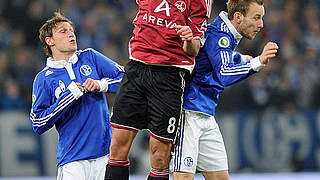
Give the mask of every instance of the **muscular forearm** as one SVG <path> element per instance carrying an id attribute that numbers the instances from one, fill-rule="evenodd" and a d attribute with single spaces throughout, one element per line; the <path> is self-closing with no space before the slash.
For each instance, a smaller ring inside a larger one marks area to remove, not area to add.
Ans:
<path id="1" fill-rule="evenodd" d="M 191 56 L 196 56 L 198 54 L 200 47 L 200 40 L 198 39 L 193 39 L 189 41 L 188 40 L 184 41 L 183 48 L 184 52 Z"/>

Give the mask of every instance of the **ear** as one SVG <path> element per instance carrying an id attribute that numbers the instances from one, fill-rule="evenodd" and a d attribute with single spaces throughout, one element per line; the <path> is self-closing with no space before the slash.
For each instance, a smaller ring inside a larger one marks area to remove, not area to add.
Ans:
<path id="1" fill-rule="evenodd" d="M 49 46 L 53 46 L 54 45 L 54 41 L 53 41 L 52 37 L 47 37 L 46 36 L 45 41 Z"/>
<path id="2" fill-rule="evenodd" d="M 243 20 L 244 17 L 242 13 L 238 12 L 235 12 L 234 15 L 234 19 L 237 24 L 240 24 Z"/>

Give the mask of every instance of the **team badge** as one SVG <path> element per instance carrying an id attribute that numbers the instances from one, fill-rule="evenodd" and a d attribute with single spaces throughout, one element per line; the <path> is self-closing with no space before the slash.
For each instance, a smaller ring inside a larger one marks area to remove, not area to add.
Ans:
<path id="1" fill-rule="evenodd" d="M 193 159 L 190 157 L 186 157 L 184 160 L 184 162 L 185 166 L 190 167 L 193 165 Z"/>
<path id="2" fill-rule="evenodd" d="M 88 65 L 82 65 L 80 68 L 81 75 L 82 74 L 85 76 L 89 76 L 92 72 L 92 70 L 90 66 Z"/>
<path id="3" fill-rule="evenodd" d="M 36 100 L 36 97 L 33 93 L 32 98 L 32 106 Z"/>
<path id="4" fill-rule="evenodd" d="M 229 39 L 227 37 L 223 37 L 221 38 L 220 38 L 218 42 L 219 46 L 225 48 L 229 47 L 230 43 Z"/>
<path id="5" fill-rule="evenodd" d="M 184 1 L 177 1 L 175 4 L 175 5 L 177 8 L 178 9 L 182 12 L 184 12 L 186 8 L 186 5 Z"/>

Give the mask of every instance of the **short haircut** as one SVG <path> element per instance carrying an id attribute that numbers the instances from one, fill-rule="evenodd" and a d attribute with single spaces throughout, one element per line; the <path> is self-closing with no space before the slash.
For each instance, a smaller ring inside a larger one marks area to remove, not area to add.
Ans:
<path id="1" fill-rule="evenodd" d="M 263 0 L 228 0 L 227 4 L 228 12 L 228 17 L 231 21 L 233 19 L 233 15 L 237 12 L 239 12 L 246 16 L 248 12 L 249 6 L 252 3 L 256 3 L 260 5 L 262 5 L 264 4 Z"/>
<path id="2" fill-rule="evenodd" d="M 67 22 L 74 28 L 73 24 L 69 19 L 62 15 L 61 11 L 59 10 L 55 12 L 53 17 L 52 18 L 47 20 L 45 24 L 39 29 L 39 38 L 41 42 L 43 49 L 47 56 L 53 57 L 52 56 L 52 51 L 48 44 L 46 43 L 45 38 L 48 37 L 52 37 L 53 33 L 53 29 L 56 28 L 58 23 L 63 22 Z"/>

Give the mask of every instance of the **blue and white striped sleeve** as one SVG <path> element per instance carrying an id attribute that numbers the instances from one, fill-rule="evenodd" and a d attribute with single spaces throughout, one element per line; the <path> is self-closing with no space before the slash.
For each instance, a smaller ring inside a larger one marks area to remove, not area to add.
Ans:
<path id="1" fill-rule="evenodd" d="M 83 94 L 78 88 L 76 84 L 72 82 L 65 91 L 61 93 L 59 97 L 53 102 L 52 97 L 55 96 L 50 90 L 50 89 L 46 83 L 43 78 L 37 77 L 34 82 L 33 86 L 32 95 L 32 101 L 33 101 L 31 110 L 30 115 L 31 124 L 33 129 L 36 133 L 41 134 L 45 132 L 55 125 L 55 124 L 66 112 L 77 99 Z"/>
<path id="2" fill-rule="evenodd" d="M 122 79 L 124 72 L 124 67 L 115 62 L 102 54 L 94 50 L 92 50 L 96 63 L 97 70 L 99 75 L 101 79 L 98 82 L 100 86 L 101 91 L 104 92 L 108 92 L 115 93 L 117 90 Z"/>
<path id="3" fill-rule="evenodd" d="M 231 39 L 225 35 L 224 38 L 225 42 L 220 42 L 213 38 L 208 37 L 207 40 L 206 51 L 215 72 L 216 77 L 224 87 L 229 86 L 237 82 L 246 78 L 257 71 L 264 66 L 260 63 L 259 56 L 249 61 L 242 63 L 238 56 L 240 55 L 233 50 L 230 46 Z"/>

